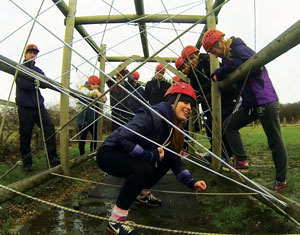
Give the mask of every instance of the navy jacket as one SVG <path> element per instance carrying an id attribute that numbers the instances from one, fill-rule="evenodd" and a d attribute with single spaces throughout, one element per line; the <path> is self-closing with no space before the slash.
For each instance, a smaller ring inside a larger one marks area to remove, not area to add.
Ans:
<path id="1" fill-rule="evenodd" d="M 204 99 L 203 92 L 205 96 L 211 92 L 210 67 L 210 63 L 209 56 L 208 54 L 200 53 L 199 56 L 199 62 L 196 69 L 195 70 L 191 69 L 190 70 L 189 74 L 186 76 L 191 79 L 190 80 L 191 85 L 194 89 L 197 95 L 197 100 L 201 103 L 202 107 L 203 110 L 207 110 L 208 108 L 206 103 Z M 208 98 L 208 102 L 210 106 L 211 100 L 212 99 Z"/>
<path id="2" fill-rule="evenodd" d="M 18 76 L 16 79 L 16 103 L 18 106 L 37 109 L 38 107 L 35 85 L 34 83 L 26 80 Z M 45 75 L 43 71 L 39 68 L 35 66 L 35 62 L 34 61 L 26 62 L 25 60 L 23 65 L 43 75 Z M 44 107 L 44 99 L 40 92 L 38 89 L 40 107 L 43 109 Z"/>
<path id="3" fill-rule="evenodd" d="M 113 150 L 120 150 L 126 153 L 126 156 L 129 156 L 133 158 L 138 158 L 153 162 L 159 161 L 158 157 L 157 145 L 132 132 L 124 127 L 119 127 L 104 141 L 102 148 Z M 145 107 L 141 107 L 138 112 L 130 122 L 125 125 L 128 128 L 160 144 L 164 144 L 169 138 L 172 128 L 166 121 L 162 119 L 156 114 Z M 170 167 L 173 172 L 177 177 L 177 179 L 188 187 L 193 188 L 195 181 L 188 170 L 187 170 L 182 162 L 180 157 L 168 151 L 165 151 L 165 156 L 170 156 L 173 160 Z M 174 112 L 172 106 L 166 102 L 162 102 L 151 107 L 171 122 L 174 123 Z"/>

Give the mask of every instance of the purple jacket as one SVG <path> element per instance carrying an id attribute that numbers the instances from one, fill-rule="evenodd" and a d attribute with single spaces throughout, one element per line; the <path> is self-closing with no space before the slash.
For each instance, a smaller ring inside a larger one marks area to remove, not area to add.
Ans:
<path id="1" fill-rule="evenodd" d="M 38 108 L 38 104 L 37 102 L 35 85 L 34 83 L 26 80 L 18 76 L 16 79 L 16 85 L 17 83 L 16 90 L 16 103 L 18 106 L 37 109 Z M 43 75 L 45 75 L 43 71 L 39 68 L 35 66 L 35 62 L 27 62 L 25 60 L 23 65 Z M 44 99 L 40 92 L 40 90 L 38 90 L 40 106 L 43 110 L 44 106 Z"/>
<path id="2" fill-rule="evenodd" d="M 238 89 L 243 89 L 241 96 L 242 96 L 242 107 L 255 107 L 263 105 L 269 103 L 273 102 L 278 101 L 278 97 L 270 79 L 267 70 L 263 65 L 259 71 L 253 72 L 249 75 L 244 88 L 242 88 L 245 80 L 238 82 Z M 248 47 L 240 38 L 236 38 L 232 37 L 233 40 L 231 46 L 231 59 L 222 58 L 222 62 L 221 67 L 214 72 L 218 79 L 218 80 L 222 80 L 229 74 L 250 58 L 254 56 L 255 52 Z"/>

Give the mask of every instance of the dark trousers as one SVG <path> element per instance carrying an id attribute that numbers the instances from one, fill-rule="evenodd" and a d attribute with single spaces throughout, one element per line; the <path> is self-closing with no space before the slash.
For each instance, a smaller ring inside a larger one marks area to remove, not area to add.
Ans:
<path id="1" fill-rule="evenodd" d="M 102 147 L 98 150 L 97 157 L 97 162 L 99 167 L 105 172 L 113 176 L 125 178 L 125 181 L 118 196 L 116 204 L 120 209 L 128 210 L 135 199 L 143 189 L 151 189 L 167 172 L 170 168 L 171 164 L 171 157 L 165 156 L 162 161 L 159 162 L 156 168 L 150 161 L 130 157 L 124 152 L 120 150 L 110 150 Z"/>
<path id="2" fill-rule="evenodd" d="M 32 134 L 34 124 L 41 128 L 41 124 L 39 116 L 39 112 L 38 109 L 27 108 L 19 106 L 18 109 L 19 122 L 20 144 L 20 149 L 23 165 L 32 165 L 32 158 L 30 145 Z M 56 148 L 55 131 L 53 124 L 49 115 L 46 109 L 41 109 L 41 114 L 44 133 L 44 136 L 46 140 L 46 146 L 49 157 L 49 161 L 50 160 L 57 156 Z"/>
<path id="3" fill-rule="evenodd" d="M 83 155 L 85 152 L 85 141 L 87 137 L 88 133 L 89 132 L 90 132 L 92 136 L 92 140 L 90 146 L 90 150 L 91 152 L 96 149 L 97 145 L 97 122 L 95 122 L 95 123 L 86 128 L 86 126 L 80 127 L 79 126 L 79 131 L 82 131 L 80 135 L 80 139 L 79 146 L 80 155 Z"/>
<path id="4" fill-rule="evenodd" d="M 276 170 L 276 174 L 275 179 L 279 181 L 285 181 L 287 172 L 287 152 L 286 147 L 281 134 L 280 121 L 279 116 L 280 110 L 280 106 L 278 101 L 258 107 L 248 108 L 241 108 L 235 113 L 234 113 L 225 120 L 224 125 L 226 137 L 234 154 L 238 160 L 243 160 L 247 159 L 247 156 L 243 146 L 242 140 L 239 131 L 241 128 L 249 124 L 255 120 L 259 119 L 261 123 L 268 140 L 268 144 L 271 151 Z"/>
<path id="5" fill-rule="evenodd" d="M 222 154 L 221 156 L 223 160 L 231 157 L 233 153 L 228 142 L 226 137 L 225 136 L 225 130 L 223 130 L 222 135 Z M 232 114 L 233 111 L 235 106 L 235 103 L 231 101 L 229 101 L 225 104 L 223 104 L 221 112 L 222 117 L 222 121 L 223 123 L 225 119 Z M 212 121 L 212 117 L 210 112 L 208 112 L 204 115 L 206 116 L 205 125 L 206 132 L 209 139 L 211 146 L 212 144 L 212 125 L 213 125 Z"/>

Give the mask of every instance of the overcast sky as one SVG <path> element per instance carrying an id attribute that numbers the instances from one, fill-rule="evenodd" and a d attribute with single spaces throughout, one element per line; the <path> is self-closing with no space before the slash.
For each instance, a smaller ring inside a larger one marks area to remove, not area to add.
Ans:
<path id="1" fill-rule="evenodd" d="M 64 17 L 52 1 L 48 0 L 43 4 L 41 14 L 37 19 L 39 23 L 35 23 L 30 38 L 29 35 L 33 22 L 30 16 L 35 17 L 43 1 L 16 0 L 12 1 L 6 0 L 0 0 L 0 20 L 1 24 L 0 37 L 0 54 L 16 62 L 23 60 L 21 53 L 29 36 L 29 42 L 37 45 L 40 51 L 36 65 L 42 69 L 49 78 L 55 79 L 60 82 L 64 33 Z M 300 1 L 296 0 L 285 1 L 281 0 L 230 0 L 222 9 L 219 15 L 217 28 L 226 34 L 226 38 L 233 36 L 242 38 L 247 45 L 258 52 L 299 19 Z M 102 43 L 107 44 L 107 56 L 120 56 L 143 55 L 138 28 L 134 22 L 129 24 L 95 25 L 83 25 L 98 45 Z M 300 47 L 296 46 L 275 60 L 266 65 L 281 103 L 291 103 L 300 101 Z M 99 67 L 94 52 L 75 30 L 72 59 L 71 87 L 76 89 L 83 83 L 90 74 L 100 74 L 93 66 Z M 144 0 L 145 14 L 180 14 L 205 15 L 205 1 L 175 0 Z M 112 1 L 92 0 L 77 0 L 77 16 L 98 15 L 135 14 L 134 0 L 113 0 L 113 8 L 109 8 Z M 152 23 L 147 25 L 150 55 L 157 51 L 191 25 L 189 24 L 180 24 Z M 183 47 L 190 44 L 195 44 L 202 30 L 203 25 L 198 25 L 159 54 L 159 56 L 178 57 Z M 7 101 L 13 80 L 13 76 L 0 71 L 0 98 Z M 154 73 L 154 69 L 157 63 L 149 63 L 139 69 L 143 83 L 149 81 Z M 59 95 L 53 91 L 47 89 L 42 91 L 48 106 L 59 104 Z M 120 63 L 106 63 L 106 72 L 111 71 Z M 13 87 L 10 100 L 14 102 L 15 94 L 15 87 Z M 127 68 L 134 69 L 140 63 L 133 63 Z M 174 75 L 169 73 L 166 78 L 170 78 Z"/>

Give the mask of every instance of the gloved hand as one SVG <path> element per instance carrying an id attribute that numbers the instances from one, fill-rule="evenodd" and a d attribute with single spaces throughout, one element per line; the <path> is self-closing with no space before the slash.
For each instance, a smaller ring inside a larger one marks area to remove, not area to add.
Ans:
<path id="1" fill-rule="evenodd" d="M 201 190 L 206 190 L 206 185 L 205 181 L 197 181 L 194 185 L 194 190 L 198 192 L 203 191 Z"/>
<path id="2" fill-rule="evenodd" d="M 159 161 L 160 159 L 160 155 L 158 149 L 155 149 L 151 151 L 147 150 L 144 150 L 142 154 L 142 158 L 154 163 Z"/>
<path id="3" fill-rule="evenodd" d="M 35 87 L 38 87 L 36 88 L 40 87 L 40 81 L 36 79 L 34 81 Z"/>

